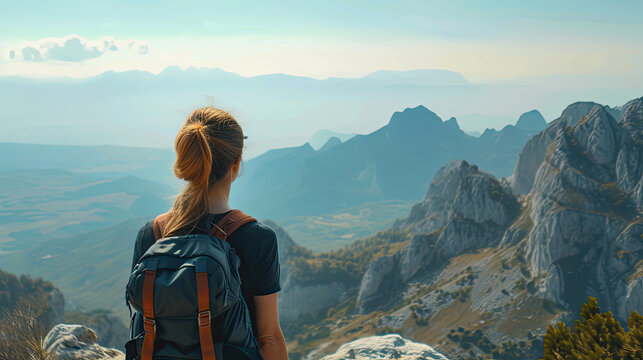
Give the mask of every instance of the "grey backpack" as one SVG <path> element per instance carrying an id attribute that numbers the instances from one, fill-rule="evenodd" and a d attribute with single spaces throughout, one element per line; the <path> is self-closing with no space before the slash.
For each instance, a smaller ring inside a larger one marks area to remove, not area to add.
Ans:
<path id="1" fill-rule="evenodd" d="M 225 239 L 241 225 L 257 220 L 238 210 L 232 210 L 212 228 L 209 234 L 197 234 L 163 237 L 163 230 L 168 214 L 159 215 L 154 221 L 154 232 L 156 240 L 138 260 L 130 276 L 126 289 L 127 303 L 137 311 L 132 324 L 131 339 L 126 345 L 126 359 L 146 360 L 183 359 L 225 360 L 230 359 L 262 359 L 253 333 L 248 310 L 241 292 L 239 272 L 240 260 Z M 143 329 L 135 334 L 134 327 Z"/>

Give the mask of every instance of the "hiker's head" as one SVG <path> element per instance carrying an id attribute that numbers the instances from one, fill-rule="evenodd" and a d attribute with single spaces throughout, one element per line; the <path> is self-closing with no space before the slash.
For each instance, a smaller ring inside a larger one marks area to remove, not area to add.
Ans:
<path id="1" fill-rule="evenodd" d="M 174 165 L 174 172 L 177 177 L 188 182 L 187 186 L 177 197 L 164 231 L 166 236 L 171 234 L 187 225 L 195 225 L 197 220 L 208 212 L 208 196 L 210 188 L 216 184 L 228 184 L 234 180 L 238 174 L 244 142 L 243 132 L 239 124 L 228 112 L 212 107 L 205 107 L 194 110 L 188 117 L 176 136 L 175 143 L 176 159 Z"/>
<path id="2" fill-rule="evenodd" d="M 238 123 L 231 115 L 224 111 L 213 107 L 205 107 L 193 111 L 186 119 L 175 140 L 176 160 L 174 164 L 174 171 L 176 176 L 189 182 L 193 187 L 202 188 L 223 180 L 225 181 L 233 178 L 237 174 L 242 153 L 244 141 L 243 131 Z"/>

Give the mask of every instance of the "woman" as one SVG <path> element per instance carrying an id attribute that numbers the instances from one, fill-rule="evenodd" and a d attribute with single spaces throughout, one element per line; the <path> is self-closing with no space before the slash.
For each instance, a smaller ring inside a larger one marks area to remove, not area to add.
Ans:
<path id="1" fill-rule="evenodd" d="M 170 236 L 209 232 L 211 224 L 215 224 L 232 210 L 228 203 L 231 186 L 239 172 L 245 136 L 238 122 L 227 112 L 211 107 L 204 107 L 191 112 L 175 139 L 176 160 L 174 164 L 174 172 L 177 177 L 188 182 L 184 190 L 176 197 L 173 207 L 168 213 L 163 232 L 164 236 Z M 272 229 L 257 221 L 242 225 L 226 239 L 241 261 L 239 272 L 243 297 L 249 310 L 252 328 L 262 357 L 267 360 L 278 360 L 287 359 L 286 345 L 279 323 L 277 293 L 280 289 L 276 234 Z M 155 241 L 153 221 L 149 221 L 140 230 L 136 241 L 132 267 Z M 133 328 L 141 329 L 140 316 Z"/>

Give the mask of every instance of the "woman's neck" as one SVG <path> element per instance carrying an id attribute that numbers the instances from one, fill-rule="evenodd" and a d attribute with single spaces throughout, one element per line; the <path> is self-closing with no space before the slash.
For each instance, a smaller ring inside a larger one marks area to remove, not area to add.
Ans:
<path id="1" fill-rule="evenodd" d="M 229 211 L 231 209 L 228 203 L 229 196 L 231 183 L 222 181 L 217 183 L 216 183 L 210 187 L 208 198 L 209 200 L 208 211 L 211 213 L 223 213 Z"/>

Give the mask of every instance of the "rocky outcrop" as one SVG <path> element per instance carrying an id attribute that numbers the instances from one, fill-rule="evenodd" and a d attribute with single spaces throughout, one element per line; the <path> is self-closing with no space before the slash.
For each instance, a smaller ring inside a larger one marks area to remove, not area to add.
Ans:
<path id="1" fill-rule="evenodd" d="M 98 360 L 124 360 L 125 356 L 121 351 L 103 347 L 97 344 L 97 334 L 91 329 L 82 325 L 76 325 L 60 324 L 52 328 L 45 338 L 43 344 L 46 351 L 53 353 L 61 360 L 83 360 L 87 359 Z"/>
<path id="2" fill-rule="evenodd" d="M 65 323 L 82 324 L 89 327 L 95 331 L 101 344 L 104 346 L 120 349 L 124 349 L 124 345 L 129 339 L 129 334 L 128 329 L 120 318 L 115 314 L 109 311 L 101 310 L 95 310 L 87 312 L 75 311 L 71 310 L 65 314 Z"/>
<path id="3" fill-rule="evenodd" d="M 578 102 L 568 106 L 562 113 L 560 117 L 553 121 L 542 131 L 530 139 L 525 145 L 519 155 L 511 180 L 511 185 L 515 194 L 525 194 L 530 191 L 534 181 L 536 173 L 546 154 L 548 147 L 554 140 L 558 131 L 568 126 L 574 125 L 584 116 L 588 114 L 596 106 L 601 106 L 593 102 Z"/>
<path id="4" fill-rule="evenodd" d="M 517 207 L 517 201 L 510 189 L 491 175 L 482 171 L 476 166 L 461 160 L 453 160 L 437 171 L 428 189 L 422 202 L 414 205 L 408 218 L 394 223 L 394 228 L 401 229 L 407 229 L 414 233 L 429 233 L 437 229 L 444 227 L 451 221 L 455 219 L 469 220 L 477 224 L 489 223 L 490 226 L 505 226 L 513 220 Z"/>
<path id="5" fill-rule="evenodd" d="M 433 269 L 442 264 L 451 257 L 480 248 L 495 245 L 507 227 L 511 224 L 518 214 L 519 206 L 509 187 L 483 171 L 465 161 L 452 161 L 440 169 L 436 174 L 427 191 L 423 202 L 416 204 L 412 209 L 409 217 L 398 222 L 393 226 L 399 230 L 406 230 L 412 234 L 411 240 L 407 246 L 392 255 L 380 257 L 371 262 L 362 279 L 357 300 L 357 305 L 361 312 L 367 312 L 380 305 L 385 304 L 395 296 L 396 292 L 391 286 L 408 282 L 417 274 Z"/>
<path id="6" fill-rule="evenodd" d="M 279 313 L 281 321 L 291 321 L 296 319 L 302 314 L 307 314 L 316 313 L 322 310 L 326 310 L 331 306 L 338 304 L 346 292 L 352 288 L 345 284 L 336 282 L 321 284 L 306 284 L 296 283 L 289 278 L 282 286 L 282 290 L 279 296 Z"/>
<path id="7" fill-rule="evenodd" d="M 389 335 L 373 336 L 360 338 L 343 345 L 333 354 L 323 357 L 322 360 L 346 360 L 350 359 L 359 360 L 390 359 L 404 359 L 413 360 L 422 359 L 427 360 L 431 359 L 436 360 L 449 360 L 445 356 L 434 350 L 431 346 L 424 344 L 411 341 L 396 334 L 387 334 Z"/>
<path id="8" fill-rule="evenodd" d="M 547 298 L 563 306 L 586 300 L 588 295 L 598 297 L 601 304 L 616 311 L 617 319 L 626 319 L 632 310 L 640 310 L 641 295 L 633 296 L 632 290 L 641 286 L 629 279 L 636 264 L 643 256 L 642 190 L 643 186 L 643 143 L 637 138 L 643 129 L 643 101 L 632 101 L 625 110 L 621 121 L 617 122 L 605 106 L 595 105 L 587 115 L 574 124 L 558 129 L 545 157 L 537 172 L 531 193 L 530 216 L 534 224 L 527 241 L 526 256 L 533 274 L 547 274 L 540 284 L 540 292 Z"/>
<path id="9" fill-rule="evenodd" d="M 313 313 L 327 309 L 331 306 L 336 305 L 344 296 L 351 286 L 338 282 L 334 282 L 319 284 L 303 283 L 296 280 L 291 277 L 291 266 L 289 255 L 292 251 L 298 247 L 296 243 L 282 227 L 272 220 L 264 220 L 263 222 L 275 231 L 278 242 L 278 254 L 280 262 L 280 275 L 281 289 L 278 300 L 280 320 L 285 322 L 296 320 L 299 315 Z"/>

